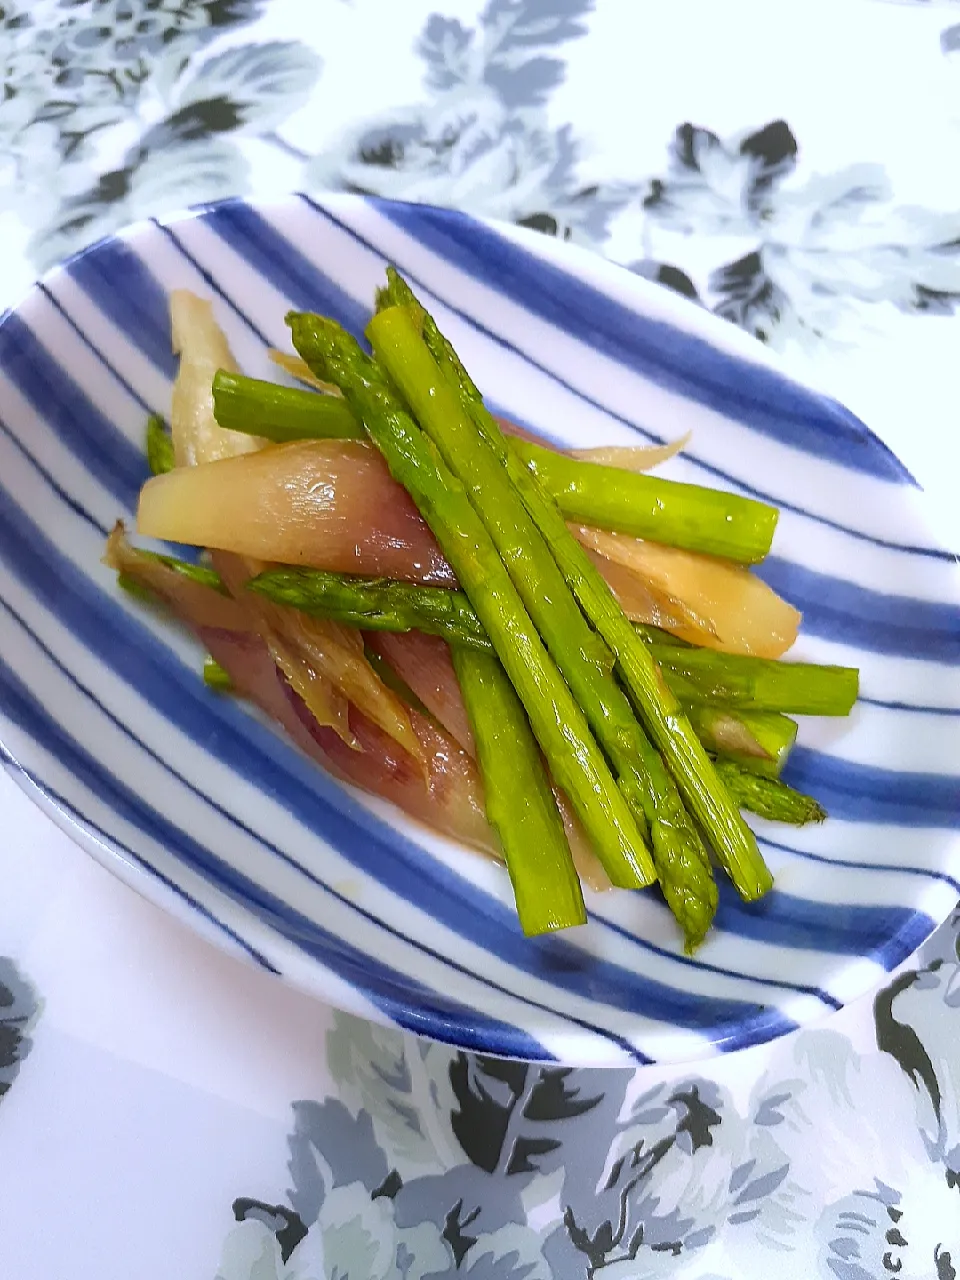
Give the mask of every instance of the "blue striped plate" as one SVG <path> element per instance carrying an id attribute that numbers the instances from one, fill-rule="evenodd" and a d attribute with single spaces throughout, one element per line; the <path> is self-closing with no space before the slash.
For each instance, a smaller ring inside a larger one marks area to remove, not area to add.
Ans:
<path id="1" fill-rule="evenodd" d="M 437 210 L 340 196 L 253 206 L 238 200 L 132 230 L 93 248 L 49 275 L 0 326 L 0 732 L 8 761 L 41 806 L 101 862 L 211 938 L 343 1008 L 487 1053 L 598 1064 L 692 1059 L 769 1039 L 835 1011 L 908 956 L 954 906 L 960 887 L 960 612 L 956 562 L 929 534 L 918 489 L 893 455 L 841 406 L 786 379 L 756 343 L 685 302 L 597 258 L 548 239 Z M 333 782 L 245 708 L 204 689 L 196 645 L 121 596 L 99 558 L 108 528 L 133 511 L 146 471 L 141 440 L 147 412 L 167 412 L 173 374 L 165 292 L 183 286 L 212 297 L 242 367 L 269 377 L 268 345 L 288 346 L 283 313 L 291 307 L 325 311 L 359 333 L 387 261 L 395 262 L 422 292 L 499 411 L 561 442 L 654 442 L 692 428 L 693 442 L 667 473 L 765 498 L 783 509 L 774 552 L 761 574 L 805 612 L 800 658 L 860 666 L 863 697 L 849 722 L 804 722 L 788 778 L 824 801 L 832 818 L 815 831 L 756 825 L 778 885 L 760 906 L 746 907 L 724 885 L 716 931 L 695 961 L 681 955 L 672 921 L 654 894 L 594 897 L 591 925 L 570 935 L 529 942 L 518 931 L 506 878 L 497 868 Z"/>

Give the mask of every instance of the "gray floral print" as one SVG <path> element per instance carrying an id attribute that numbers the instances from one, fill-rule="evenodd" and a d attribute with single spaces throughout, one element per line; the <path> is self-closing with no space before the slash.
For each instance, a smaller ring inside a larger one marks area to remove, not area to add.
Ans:
<path id="1" fill-rule="evenodd" d="M 33 1045 L 29 1035 L 39 1013 L 39 1003 L 36 994 L 28 982 L 22 977 L 13 961 L 6 957 L 0 957 L 0 1099 L 8 1091 L 18 1075 L 20 1067 Z"/>
<path id="2" fill-rule="evenodd" d="M 0 110 L 0 153 L 9 170 L 0 190 L 31 224 L 40 226 L 30 250 L 39 269 L 137 218 L 202 201 L 243 193 L 248 189 L 248 165 L 238 143 L 242 137 L 270 131 L 306 100 L 320 70 L 314 52 L 295 42 L 244 43 L 219 52 L 210 48 L 217 36 L 256 17 L 260 0 L 37 0 L 18 9 L 6 5 L 0 24 L 0 56 L 3 60 L 5 91 Z"/>
<path id="3" fill-rule="evenodd" d="M 720 315 L 766 341 L 810 340 L 827 336 L 866 304 L 886 303 L 913 313 L 951 313 L 960 298 L 960 214 L 940 214 L 897 203 L 881 166 L 857 163 L 831 174 L 799 177 L 799 145 L 786 121 L 775 121 L 725 140 L 705 128 L 686 123 L 677 130 L 663 176 L 652 179 L 643 200 L 650 245 L 676 245 L 682 237 L 721 243 L 739 242 L 744 252 L 694 279 L 699 297 Z M 650 264 L 641 261 L 636 267 L 647 273 Z"/>
<path id="4" fill-rule="evenodd" d="M 481 1280 L 661 1280 L 666 1277 L 720 1280 L 775 1274 L 783 1280 L 875 1280 L 891 1273 L 914 1280 L 955 1280 L 960 1251 L 960 1071 L 953 1052 L 960 1006 L 960 911 L 917 966 L 898 975 L 876 998 L 875 1043 L 859 1048 L 840 1030 L 805 1030 L 779 1043 L 749 1094 L 743 1097 L 731 1066 L 663 1079 L 654 1071 L 570 1069 L 488 1059 L 340 1016 L 329 1036 L 328 1055 L 338 1097 L 295 1104 L 289 1163 L 291 1186 L 283 1203 L 242 1197 L 233 1206 L 237 1224 L 225 1242 L 217 1280 L 344 1280 L 352 1276 L 394 1280 L 461 1274 Z"/>

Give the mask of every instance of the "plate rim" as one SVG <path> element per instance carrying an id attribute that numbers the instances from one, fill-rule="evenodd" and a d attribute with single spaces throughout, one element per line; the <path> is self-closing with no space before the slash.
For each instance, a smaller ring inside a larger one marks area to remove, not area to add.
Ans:
<path id="1" fill-rule="evenodd" d="M 548 246 L 547 258 L 564 273 L 582 280 L 581 273 L 566 267 L 568 256 L 598 268 L 598 274 L 610 273 L 629 280 L 629 291 L 643 303 L 649 297 L 674 322 L 709 345 L 766 368 L 805 391 L 830 400 L 821 389 L 786 369 L 778 354 L 695 303 L 580 245 L 560 244 L 534 230 L 440 206 L 392 200 L 355 193 L 325 192 L 308 196 L 293 192 L 281 196 L 256 200 L 234 195 L 137 221 L 82 248 L 47 271 L 0 315 L 0 326 L 21 310 L 47 281 L 68 270 L 71 265 L 112 244 L 124 244 L 168 226 L 174 226 L 237 204 L 260 211 L 288 208 L 304 197 L 326 208 L 355 209 L 397 206 L 417 212 L 430 211 L 443 217 L 485 225 L 522 244 Z M 173 899 L 157 869 L 143 866 L 109 840 L 98 838 L 85 822 L 71 815 L 8 746 L 1 744 L 8 774 L 27 796 L 75 844 L 134 891 L 230 954 L 260 963 L 289 983 L 322 1002 L 389 1027 L 398 1025 L 374 1002 L 366 999 L 361 989 L 342 981 L 317 959 L 310 959 L 310 982 L 280 970 L 244 942 L 231 945 L 229 928 L 218 919 L 213 927 L 204 925 L 206 911 L 178 891 Z M 574 1050 L 581 1036 L 594 1040 L 594 1032 L 579 1032 L 570 1024 L 565 1033 L 574 1052 L 564 1055 L 562 1061 L 592 1065 L 624 1065 L 619 1057 L 603 1064 Z M 704 1054 L 689 1058 L 663 1059 L 658 1062 L 681 1070 L 726 1051 L 715 1041 Z M 514 1057 L 460 1036 L 445 1042 L 493 1056 Z M 958 564 L 960 559 L 944 544 L 932 513 L 923 512 L 929 535 Z M 893 453 L 878 434 L 857 418 L 862 435 Z M 802 1027 L 818 1026 L 834 1015 L 825 1007 L 820 1017 L 803 1020 Z M 342 989 L 336 998 L 320 988 L 336 984 Z M 844 1006 L 864 996 L 873 985 L 843 1002 Z M 523 1030 L 536 1036 L 536 1027 L 530 1023 Z M 244 917 L 255 918 L 251 908 L 243 908 Z M 257 919 L 272 935 L 276 932 L 261 919 Z M 931 933 L 942 923 L 938 918 Z"/>

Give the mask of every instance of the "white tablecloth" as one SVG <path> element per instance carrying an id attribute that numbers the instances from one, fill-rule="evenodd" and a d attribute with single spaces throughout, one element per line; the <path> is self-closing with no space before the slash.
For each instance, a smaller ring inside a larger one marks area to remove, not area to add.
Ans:
<path id="1" fill-rule="evenodd" d="M 654 1277 L 955 1278 L 960 1261 L 960 915 L 873 998 L 780 1042 L 686 1071 L 595 1072 L 494 1064 L 342 1017 L 209 947 L 92 864 L 3 776 L 0 866 L 0 1192 L 0 1275 L 6 1280 L 322 1280 L 466 1274 L 476 1280 Z M 947 537 L 959 547 L 956 373 L 960 336 L 960 5 L 876 0 L 673 0 L 669 5 L 613 0 L 405 0 L 22 0 L 0 12 L 6 95 L 0 106 L 0 217 L 3 302 L 12 303 L 44 267 L 131 220 L 216 196 L 332 187 L 430 201 L 523 222 L 586 244 L 687 293 L 782 351 L 789 367 L 841 397 L 887 440 L 925 486 Z"/>

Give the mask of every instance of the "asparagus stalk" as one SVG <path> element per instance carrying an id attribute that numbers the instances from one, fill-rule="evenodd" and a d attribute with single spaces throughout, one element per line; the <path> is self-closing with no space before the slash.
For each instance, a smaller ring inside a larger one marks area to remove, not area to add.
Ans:
<path id="1" fill-rule="evenodd" d="M 854 668 L 778 661 L 691 647 L 685 648 L 654 644 L 651 648 L 668 683 L 683 701 L 734 706 L 744 710 L 816 715 L 844 716 L 850 713 L 859 693 L 859 672 Z"/>
<path id="2" fill-rule="evenodd" d="M 155 593 L 139 579 L 132 574 L 121 571 L 116 578 L 117 586 L 132 598 L 142 603 L 149 603 L 154 604 L 158 602 L 158 598 Z"/>
<path id="3" fill-rule="evenodd" d="M 497 833 L 513 886 L 521 925 L 528 935 L 584 923 L 585 911 L 579 882 L 569 859 L 565 833 L 535 739 L 514 690 L 490 647 L 483 653 L 452 644 L 451 653 L 476 742 L 488 819 Z M 384 683 L 422 714 L 432 716 L 417 695 L 379 653 L 365 644 L 365 654 Z M 556 895 L 543 894 L 543 885 L 560 882 Z"/>
<path id="4" fill-rule="evenodd" d="M 614 767 L 622 791 L 638 818 L 650 831 L 655 866 L 665 896 L 682 927 L 689 950 L 701 943 L 716 910 L 717 894 L 709 859 L 669 776 L 635 716 L 625 695 L 604 664 L 598 667 L 590 655 L 598 639 L 581 612 L 546 542 L 533 522 L 494 449 L 490 448 L 465 407 L 455 381 L 441 370 L 419 334 L 416 313 L 404 307 L 392 307 L 378 313 L 367 329 L 374 350 L 450 467 L 468 491 L 534 621 Z"/>
<path id="5" fill-rule="evenodd" d="M 291 313 L 288 317 L 297 351 L 319 376 L 338 385 L 357 416 L 380 449 L 395 479 L 407 488 L 457 574 L 523 704 L 556 781 L 569 796 L 612 882 L 619 887 L 643 887 L 654 879 L 653 867 L 632 815 L 613 778 L 582 713 L 545 648 L 489 536 L 463 489 L 413 420 L 380 369 L 338 325 L 317 315 Z"/>
<path id="6" fill-rule="evenodd" d="M 149 469 L 153 475 L 163 474 L 173 469 L 175 465 L 173 442 L 162 415 L 154 414 L 149 417 L 146 426 L 146 452 Z"/>
<path id="7" fill-rule="evenodd" d="M 614 652 L 623 679 L 690 812 L 700 824 L 737 889 L 746 900 L 755 900 L 773 884 L 753 835 L 730 798 L 673 693 L 667 688 L 647 645 L 636 634 L 610 589 L 577 540 L 570 534 L 560 510 L 518 453 L 508 447 L 497 422 L 484 407 L 482 397 L 453 351 L 421 306 L 416 306 L 424 337 L 448 378 L 458 383 L 463 405 L 467 407 L 480 434 L 508 472 L 587 617 Z M 392 287 L 400 280 L 394 272 L 389 275 Z"/>
<path id="8" fill-rule="evenodd" d="M 668 686 L 685 705 L 708 704 L 715 707 L 735 708 L 739 717 L 760 712 L 781 712 L 791 714 L 848 714 L 856 697 L 858 681 L 857 669 L 755 658 L 688 646 L 656 628 L 635 627 L 635 631 L 648 643 Z M 403 630 L 416 629 L 443 636 L 447 641 L 493 650 L 466 595 L 446 588 L 400 584 L 388 579 L 362 578 L 303 568 L 281 568 L 263 572 L 247 585 L 275 602 L 370 629 Z"/>
<path id="9" fill-rule="evenodd" d="M 769 820 L 798 826 L 823 821 L 828 815 L 815 799 L 792 788 L 781 780 L 760 776 L 731 761 L 717 761 L 717 772 L 731 796 L 740 807 Z"/>
<path id="10" fill-rule="evenodd" d="M 680 638 L 659 627 L 649 624 L 634 622 L 634 628 L 638 636 L 645 642 L 653 645 L 664 644 L 679 648 L 693 647 L 691 642 Z"/>
<path id="11" fill-rule="evenodd" d="M 467 647 L 492 652 L 492 646 L 467 596 L 461 591 L 413 586 L 381 578 L 354 577 L 318 570 L 295 568 L 278 568 L 265 571 L 247 581 L 246 587 L 278 604 L 293 607 L 312 615 L 327 618 L 366 630 L 407 631 L 416 629 Z"/>
<path id="12" fill-rule="evenodd" d="M 763 559 L 769 549 L 777 517 L 775 507 L 714 490 L 573 459 L 510 436 L 509 445 L 541 479 L 568 519 L 742 562 L 753 563 Z M 214 413 L 220 426 L 280 442 L 304 438 L 357 438 L 361 428 L 345 401 L 302 389 L 285 387 L 220 371 L 214 379 Z"/>
<path id="13" fill-rule="evenodd" d="M 487 816 L 498 835 L 514 891 L 520 924 L 527 936 L 585 923 L 586 916 L 581 889 L 571 858 L 563 826 L 541 757 L 523 707 L 499 661 L 494 654 L 454 646 L 451 653 L 474 735 L 483 783 Z"/>
<path id="14" fill-rule="evenodd" d="M 227 671 L 213 657 L 208 655 L 205 659 L 203 669 L 203 680 L 208 687 L 219 692 L 231 692 L 234 688 L 232 679 Z"/>
<path id="15" fill-rule="evenodd" d="M 364 646 L 364 655 L 383 683 L 411 707 L 421 714 L 433 719 L 432 713 L 388 661 L 365 641 Z"/>
<path id="16" fill-rule="evenodd" d="M 795 721 L 778 713 L 733 711 L 729 709 L 710 706 L 695 706 L 687 709 L 688 717 L 700 740 L 708 750 L 737 763 L 747 771 L 774 778 L 779 776 L 796 739 L 797 726 Z"/>
<path id="17" fill-rule="evenodd" d="M 769 552 L 778 517 L 777 508 L 722 491 L 593 463 L 584 463 L 530 441 L 513 439 L 511 449 L 541 481 L 568 518 L 578 522 L 744 563 L 760 563 Z"/>
<path id="18" fill-rule="evenodd" d="M 612 656 L 585 619 L 551 553 L 498 460 L 478 434 L 471 418 L 462 410 L 459 395 L 447 381 L 421 339 L 408 309 L 392 308 L 378 313 L 367 330 L 377 356 L 412 408 L 422 427 L 435 443 L 443 459 L 464 486 L 476 510 L 487 529 L 539 633 L 626 787 L 625 792 L 632 803 L 638 781 L 637 762 L 642 753 L 640 728 L 626 696 L 611 674 Z"/>
<path id="19" fill-rule="evenodd" d="M 151 560 L 164 566 L 196 584 L 206 587 L 223 595 L 230 595 L 219 574 L 212 568 L 179 559 L 175 557 L 137 548 L 137 554 L 140 558 Z M 130 578 L 129 574 L 120 574 L 117 578 Z"/>
<path id="20" fill-rule="evenodd" d="M 214 413 L 219 426 L 279 442 L 285 442 L 307 438 L 340 438 L 366 440 L 366 435 L 349 406 L 340 398 L 257 380 L 224 370 L 216 372 L 213 383 Z"/>
<path id="21" fill-rule="evenodd" d="M 686 953 L 692 955 L 706 936 L 717 910 L 718 893 L 709 856 L 699 834 L 684 805 L 674 781 L 666 769 L 660 756 L 641 728 L 642 776 L 645 786 L 641 799 L 649 827 L 654 864 L 664 898 L 683 931 Z"/>

